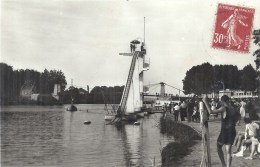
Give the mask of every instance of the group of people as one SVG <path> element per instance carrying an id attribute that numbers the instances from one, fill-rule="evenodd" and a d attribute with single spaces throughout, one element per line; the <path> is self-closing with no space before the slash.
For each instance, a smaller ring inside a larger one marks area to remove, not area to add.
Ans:
<path id="1" fill-rule="evenodd" d="M 181 102 L 181 100 L 179 103 L 175 103 L 171 102 L 168 106 L 165 102 L 163 110 L 167 112 L 168 111 L 174 115 L 175 122 L 176 121 L 178 121 L 180 116 L 180 120 L 183 121 L 186 119 L 184 118 L 189 116 L 187 115 L 191 116 L 189 115 L 191 114 L 186 114 L 191 112 L 186 110 L 188 110 L 188 103 L 189 105 L 189 110 L 190 109 L 191 109 L 193 104 L 191 101 L 190 105 L 189 102 L 189 100 L 185 101 Z"/>
<path id="2" fill-rule="evenodd" d="M 259 122 L 255 121 L 253 121 L 249 124 L 246 125 L 246 131 L 244 136 L 239 133 L 236 136 L 236 126 L 238 121 L 237 117 L 238 113 L 242 116 L 243 112 L 243 108 L 246 108 L 246 105 L 242 103 L 239 104 L 235 102 L 232 102 L 227 95 L 222 95 L 220 103 L 220 107 L 215 109 L 212 109 L 208 100 L 206 96 L 202 100 L 204 103 L 209 114 L 220 114 L 221 116 L 221 130 L 219 136 L 217 140 L 217 149 L 220 160 L 223 167 L 230 167 L 231 165 L 232 160 L 232 156 L 231 152 L 233 144 L 237 146 L 237 149 L 233 156 L 243 156 L 243 152 L 248 144 L 251 144 L 251 151 L 250 156 L 245 159 L 253 159 L 253 156 L 258 153 L 257 151 L 257 147 L 260 147 L 259 145 L 260 141 Z M 226 155 L 226 159 L 227 163 L 225 161 L 224 154 L 222 148 L 225 144 Z M 242 114 L 241 112 L 242 109 Z"/>
<path id="3" fill-rule="evenodd" d="M 181 122 L 182 121 L 187 120 L 188 122 L 192 121 L 199 122 L 200 118 L 199 107 L 199 100 L 194 98 L 190 99 L 189 99 L 182 101 L 178 103 L 171 102 L 170 104 L 164 104 L 164 110 L 170 112 L 174 114 L 175 121 L 179 121 L 179 117 Z M 231 103 L 234 108 L 238 113 L 239 117 L 237 124 L 238 125 L 242 124 L 246 122 L 246 119 L 251 120 L 257 119 L 257 116 L 256 111 L 254 108 L 251 100 L 242 100 L 244 99 L 237 100 L 233 100 L 229 102 Z M 217 99 L 212 99 L 209 103 L 211 110 L 213 110 L 217 109 L 221 107 L 221 103 L 222 102 Z M 218 118 L 218 114 L 212 114 L 208 115 L 211 116 L 215 119 L 216 118 Z M 246 113 L 248 113 L 249 117 L 247 119 L 246 117 Z"/>
<path id="4" fill-rule="evenodd" d="M 252 103 L 249 99 L 248 101 L 242 100 L 238 101 L 230 99 L 227 95 L 223 95 L 219 101 L 215 99 L 209 100 L 206 96 L 202 100 L 209 115 L 207 116 L 212 116 L 216 119 L 220 114 L 221 124 L 221 130 L 219 136 L 217 140 L 217 151 L 223 167 L 231 167 L 232 157 L 237 156 L 237 157 L 242 156 L 244 152 L 247 147 L 251 148 L 250 156 L 245 159 L 253 159 L 254 155 L 258 154 L 260 139 L 260 132 L 259 127 L 260 121 L 256 121 L 257 115 Z M 194 98 L 177 103 L 172 103 L 167 106 L 166 103 L 164 109 L 174 114 L 175 121 L 179 121 L 179 115 L 181 121 L 187 120 L 188 121 L 200 121 L 199 105 L 199 101 Z M 245 124 L 247 122 L 245 132 L 236 134 L 236 125 Z M 224 154 L 222 148 L 225 144 L 226 158 L 227 164 L 225 161 Z M 232 146 L 237 146 L 235 151 L 232 155 Z M 249 118 L 245 119 L 246 117 L 246 113 L 249 113 Z"/>
<path id="5" fill-rule="evenodd" d="M 194 98 L 190 99 L 189 99 L 182 101 L 178 102 L 180 103 L 175 103 L 171 102 L 168 106 L 165 102 L 164 110 L 167 111 L 168 111 L 174 115 L 174 117 L 175 121 L 179 121 L 179 117 L 180 117 L 180 121 L 184 121 L 186 120 L 189 122 L 193 121 L 194 122 L 198 122 L 200 121 L 199 104 L 199 100 Z M 219 107 L 219 102 L 218 104 L 217 100 L 213 99 L 211 105 L 212 108 L 214 109 Z M 214 117 L 215 119 L 217 116 L 217 114 L 215 114 Z"/>
<path id="6" fill-rule="evenodd" d="M 246 113 L 248 113 L 249 117 L 248 116 L 248 120 L 253 120 L 257 119 L 257 116 L 256 111 L 253 106 L 253 104 L 251 100 L 245 100 L 241 99 L 240 101 L 236 101 L 234 102 L 235 106 L 239 108 L 239 112 L 241 117 L 240 118 L 240 119 L 237 124 L 238 125 L 240 125 L 240 123 L 245 123 L 246 121 Z"/>

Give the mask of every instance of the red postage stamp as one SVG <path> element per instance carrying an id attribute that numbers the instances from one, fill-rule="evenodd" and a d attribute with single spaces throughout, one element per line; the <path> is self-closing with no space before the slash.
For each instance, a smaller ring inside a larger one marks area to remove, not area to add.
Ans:
<path id="1" fill-rule="evenodd" d="M 212 46 L 214 48 L 218 48 L 237 51 L 244 52 L 248 52 L 249 50 L 250 41 L 253 23 L 253 20 L 255 9 L 223 4 L 218 4 L 217 16 L 215 25 L 215 29 L 213 37 Z"/>

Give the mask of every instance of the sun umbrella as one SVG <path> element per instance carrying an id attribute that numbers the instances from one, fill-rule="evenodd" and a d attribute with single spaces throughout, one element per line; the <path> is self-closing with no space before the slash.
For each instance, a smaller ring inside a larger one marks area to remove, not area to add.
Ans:
<path id="1" fill-rule="evenodd" d="M 140 41 L 136 40 L 131 41 L 132 44 L 140 44 Z"/>

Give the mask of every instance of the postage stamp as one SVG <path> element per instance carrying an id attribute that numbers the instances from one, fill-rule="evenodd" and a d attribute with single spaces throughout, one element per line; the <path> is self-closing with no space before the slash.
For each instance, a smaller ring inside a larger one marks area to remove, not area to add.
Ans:
<path id="1" fill-rule="evenodd" d="M 256 9 L 250 8 L 223 4 L 219 3 L 221 4 L 218 4 L 218 8 L 216 17 L 215 30 L 213 36 L 212 46 L 213 48 L 217 48 L 237 51 L 242 52 L 249 52 L 249 48 L 251 35 L 252 31 L 253 21 L 255 10 Z"/>

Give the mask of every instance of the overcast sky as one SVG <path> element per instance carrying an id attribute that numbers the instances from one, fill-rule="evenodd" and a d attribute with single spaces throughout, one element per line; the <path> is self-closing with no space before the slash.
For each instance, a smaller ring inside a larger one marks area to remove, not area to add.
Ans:
<path id="1" fill-rule="evenodd" d="M 109 86 L 120 85 L 125 85 L 128 72 L 131 61 L 131 57 L 120 56 L 118 52 L 129 52 L 129 42 L 139 37 L 143 37 L 143 18 L 146 17 L 146 33 L 147 57 L 150 58 L 151 66 L 150 70 L 145 73 L 145 84 L 151 84 L 163 81 L 178 88 L 182 88 L 182 80 L 184 79 L 186 71 L 193 66 L 208 62 L 212 64 L 230 64 L 237 65 L 240 70 L 247 64 L 251 64 L 255 67 L 253 53 L 256 48 L 252 42 L 249 53 L 242 53 L 210 48 L 213 35 L 218 3 L 223 3 L 240 6 L 250 7 L 256 9 L 254 18 L 253 29 L 260 29 L 260 0 L 217 1 L 207 0 L 190 0 L 176 1 L 172 0 L 156 1 L 150 0 L 144 1 L 122 0 L 112 1 L 104 0 L 94 1 L 72 0 L 68 1 L 62 0 L 39 0 L 7 1 L 3 0 L 1 4 L 1 61 L 10 65 L 15 69 L 23 69 L 28 68 L 37 70 L 41 72 L 45 69 L 59 69 L 64 71 L 68 84 L 72 78 L 75 85 L 79 85 L 85 87 L 88 85 L 92 88 L 96 85 L 100 86 L 103 85 Z M 169 90 L 172 94 L 175 91 Z"/>

